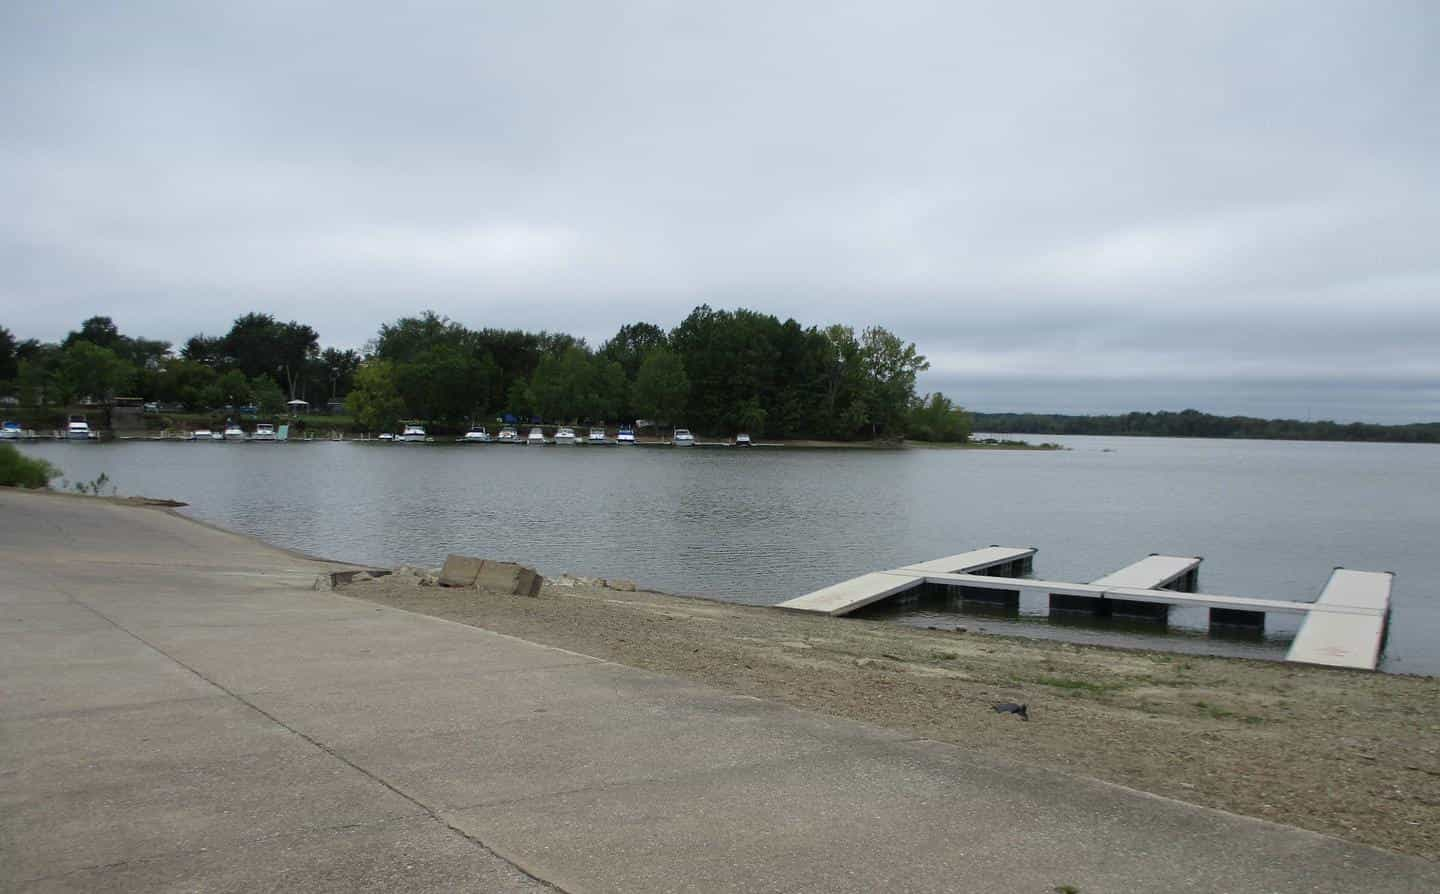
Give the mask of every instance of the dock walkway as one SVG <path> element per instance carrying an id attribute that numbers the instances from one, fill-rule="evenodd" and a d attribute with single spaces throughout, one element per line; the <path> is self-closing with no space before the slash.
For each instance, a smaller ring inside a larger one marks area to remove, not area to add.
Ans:
<path id="1" fill-rule="evenodd" d="M 1158 618 L 1170 605 L 1209 609 L 1212 624 L 1250 622 L 1272 613 L 1301 615 L 1305 619 L 1285 658 L 1289 661 L 1371 670 L 1377 668 L 1388 626 L 1391 573 L 1336 569 L 1315 603 L 1191 592 L 1201 560 L 1197 557 L 1153 555 L 1085 584 L 1017 576 L 1030 570 L 1035 548 L 991 547 L 854 578 L 778 604 L 779 609 L 841 616 L 928 583 L 959 588 L 964 594 L 987 590 L 998 598 L 1017 599 L 1021 591 L 1049 594 L 1053 611 L 1134 612 L 1136 606 L 1156 606 Z"/>

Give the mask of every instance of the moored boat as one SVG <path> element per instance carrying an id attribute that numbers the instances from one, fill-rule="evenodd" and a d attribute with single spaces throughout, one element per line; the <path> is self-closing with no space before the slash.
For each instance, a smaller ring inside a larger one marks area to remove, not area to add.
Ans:
<path id="1" fill-rule="evenodd" d="M 85 416 L 81 415 L 70 415 L 67 425 L 66 434 L 66 440 L 88 440 L 92 438 L 93 434 Z"/>
<path id="2" fill-rule="evenodd" d="M 517 430 L 511 426 L 504 426 L 498 434 L 497 438 L 497 442 L 502 443 L 517 444 L 522 442 Z"/>
<path id="3" fill-rule="evenodd" d="M 22 437 L 23 431 L 19 422 L 12 421 L 4 421 L 0 423 L 0 440 L 18 440 Z"/>
<path id="4" fill-rule="evenodd" d="M 400 441 L 407 442 L 422 442 L 426 441 L 427 437 L 426 431 L 423 426 L 417 423 L 406 423 L 399 438 Z"/>
<path id="5" fill-rule="evenodd" d="M 527 446 L 542 446 L 546 444 L 546 440 L 544 436 L 542 428 L 537 426 L 531 428 L 527 436 L 526 441 Z"/>
<path id="6" fill-rule="evenodd" d="M 554 438 L 555 445 L 567 445 L 574 446 L 577 442 L 577 437 L 573 428 L 567 427 L 561 427 L 557 429 Z"/>
<path id="7" fill-rule="evenodd" d="M 626 425 L 621 425 L 618 430 L 616 441 L 621 446 L 636 444 L 636 437 L 633 427 Z"/>
<path id="8" fill-rule="evenodd" d="M 251 436 L 250 440 L 256 442 L 275 442 L 277 438 L 274 425 L 266 423 L 258 423 L 253 434 Z"/>
<path id="9" fill-rule="evenodd" d="M 224 429 L 222 438 L 227 441 L 243 441 L 247 439 L 246 433 L 238 424 L 233 422 L 227 424 Z"/>
<path id="10" fill-rule="evenodd" d="M 695 439 L 692 433 L 688 429 L 678 428 L 674 430 L 672 442 L 673 446 L 678 447 L 693 447 L 695 444 Z"/>
<path id="11" fill-rule="evenodd" d="M 193 431 L 189 440 L 202 441 L 208 442 L 214 438 L 214 434 L 209 428 L 203 428 Z"/>
<path id="12" fill-rule="evenodd" d="M 738 447 L 748 447 L 752 446 L 752 441 L 750 435 L 747 433 L 741 433 L 736 435 L 734 445 Z"/>
<path id="13" fill-rule="evenodd" d="M 485 426 L 472 426 L 460 440 L 467 443 L 486 443 L 492 440 Z"/>
<path id="14" fill-rule="evenodd" d="M 591 444 L 603 444 L 607 443 L 606 433 L 604 427 L 591 427 L 586 440 Z"/>

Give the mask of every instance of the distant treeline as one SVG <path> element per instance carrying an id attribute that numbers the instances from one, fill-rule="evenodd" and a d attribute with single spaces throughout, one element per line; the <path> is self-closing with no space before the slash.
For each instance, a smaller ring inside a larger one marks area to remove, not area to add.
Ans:
<path id="1" fill-rule="evenodd" d="M 1333 441 L 1408 442 L 1440 443 L 1440 423 L 1389 425 L 1284 419 L 1265 419 L 1242 416 L 1218 416 L 1187 409 L 1179 412 L 1137 412 L 1120 415 L 1071 415 L 1047 414 L 973 413 L 974 427 L 980 431 L 1030 434 L 1232 438 Z"/>
<path id="2" fill-rule="evenodd" d="M 470 327 L 430 312 L 384 324 L 363 352 L 321 347 L 319 335 L 311 326 L 254 312 L 238 318 L 224 335 L 195 335 L 177 349 L 171 343 L 121 334 L 109 317 L 92 317 L 60 342 L 20 341 L 0 326 L 0 395 L 14 395 L 22 405 L 44 408 L 130 396 L 200 411 L 254 406 L 264 416 L 283 412 L 287 400 L 304 399 L 319 407 L 340 399 L 361 429 L 393 431 L 402 419 L 417 419 L 444 431 L 512 415 L 516 420 L 573 423 L 629 422 L 642 418 L 716 434 L 745 431 L 757 436 L 848 440 L 911 437 L 925 440 L 964 441 L 970 429 L 968 415 L 942 394 L 916 394 L 916 376 L 930 365 L 914 346 L 882 327 L 810 326 L 745 309 L 726 311 L 701 305 L 670 331 L 646 322 L 626 324 L 596 348 L 568 334 Z"/>

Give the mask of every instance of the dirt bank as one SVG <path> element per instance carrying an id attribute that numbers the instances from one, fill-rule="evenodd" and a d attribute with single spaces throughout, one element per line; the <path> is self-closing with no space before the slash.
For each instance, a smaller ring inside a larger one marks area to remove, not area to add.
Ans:
<path id="1" fill-rule="evenodd" d="M 1254 661 L 1149 653 L 945 631 L 918 630 L 876 621 L 815 618 L 768 609 L 578 584 L 547 583 L 538 599 L 421 586 L 417 576 L 399 574 L 345 586 L 343 593 L 813 710 L 896 728 L 997 756 L 1084 774 L 1174 798 L 1316 830 L 1377 846 L 1440 860 L 1440 679 L 1352 672 Z M 992 704 L 1007 701 L 1029 703 L 1031 722 L 991 711 Z"/>

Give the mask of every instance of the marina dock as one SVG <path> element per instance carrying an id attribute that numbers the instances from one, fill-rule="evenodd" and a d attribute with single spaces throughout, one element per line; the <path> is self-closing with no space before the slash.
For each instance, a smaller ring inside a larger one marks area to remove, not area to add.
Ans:
<path id="1" fill-rule="evenodd" d="M 1195 592 L 1200 557 L 1153 555 L 1085 584 L 1029 578 L 1036 549 L 994 546 L 940 559 L 863 575 L 778 604 L 778 609 L 841 616 L 926 585 L 954 588 L 963 599 L 1017 605 L 1022 591 L 1048 594 L 1051 613 L 1083 613 L 1101 616 L 1115 615 L 1165 621 L 1171 606 L 1208 608 L 1211 626 L 1262 628 L 1267 613 L 1303 615 L 1301 626 L 1286 655 L 1286 661 L 1372 670 L 1378 666 L 1387 630 L 1392 576 L 1389 572 L 1371 572 L 1337 568 L 1315 603 Z"/>

